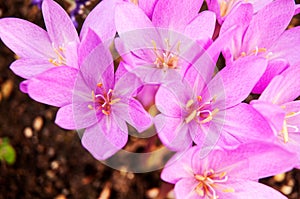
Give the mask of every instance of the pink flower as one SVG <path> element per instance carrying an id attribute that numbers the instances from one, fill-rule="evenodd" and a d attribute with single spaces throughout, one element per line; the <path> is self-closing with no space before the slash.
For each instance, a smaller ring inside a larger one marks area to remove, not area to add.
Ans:
<path id="1" fill-rule="evenodd" d="M 257 182 L 258 179 L 274 175 L 292 169 L 295 158 L 293 154 L 275 145 L 262 142 L 243 144 L 237 148 L 232 150 L 225 150 L 217 147 L 205 158 L 200 158 L 201 148 L 196 146 L 191 148 L 185 153 L 176 155 L 170 160 L 161 173 L 161 177 L 164 181 L 175 184 L 175 194 L 176 198 L 195 199 L 205 199 L 230 198 L 234 199 L 247 198 L 287 198 L 280 193 L 264 185 Z"/>
<path id="2" fill-rule="evenodd" d="M 300 68 L 292 68 L 294 69 L 289 69 L 280 75 L 274 77 L 268 86 L 261 95 L 258 100 L 251 101 L 252 106 L 256 109 L 266 118 L 273 130 L 274 134 L 276 137 L 276 143 L 292 152 L 297 154 L 298 158 L 298 168 L 300 164 L 300 104 L 298 100 L 294 101 L 300 94 L 300 84 L 299 80 Z"/>
<path id="3" fill-rule="evenodd" d="M 79 66 L 86 55 L 98 44 L 102 41 L 105 42 L 115 36 L 116 30 L 114 24 L 114 17 L 106 17 L 106 12 L 110 12 L 114 10 L 114 6 L 118 0 L 105 0 L 98 5 L 90 14 L 85 21 L 80 34 L 81 42 L 73 24 L 67 13 L 53 0 L 44 0 L 42 6 L 42 10 L 47 32 L 41 28 L 25 20 L 14 18 L 4 18 L 0 20 L 0 36 L 2 41 L 21 58 L 12 63 L 10 67 L 16 74 L 26 79 L 20 86 L 22 91 L 28 93 L 30 97 L 40 102 L 51 105 L 61 107 L 72 102 L 72 91 L 78 70 Z M 103 20 L 99 20 L 95 16 L 102 16 Z M 102 11 L 105 7 L 106 11 Z"/>
<path id="4" fill-rule="evenodd" d="M 142 105 L 134 98 L 135 93 L 142 85 L 140 80 L 133 73 L 126 73 L 116 81 L 114 77 L 114 68 L 112 56 L 107 48 L 103 45 L 99 45 L 90 53 L 82 64 L 75 85 L 73 92 L 73 103 L 63 107 L 57 112 L 56 123 L 64 128 L 77 129 L 85 129 L 82 139 L 83 146 L 89 150 L 96 159 L 103 160 L 111 156 L 119 150 L 127 143 L 128 133 L 126 122 L 133 126 L 140 132 L 144 131 L 152 124 L 151 117 L 144 109 Z"/>
<path id="5" fill-rule="evenodd" d="M 116 41 L 116 46 L 119 53 L 123 57 L 124 65 L 128 71 L 133 72 L 145 82 L 150 83 L 161 83 L 175 78 L 179 73 L 184 74 L 185 70 L 189 67 L 190 63 L 194 62 L 201 56 L 206 56 L 209 61 L 216 57 L 216 46 L 219 46 L 223 41 L 216 42 L 210 53 L 204 55 L 204 48 L 208 48 L 212 42 L 211 38 L 215 27 L 215 15 L 209 11 L 198 14 L 202 1 L 169 1 L 158 0 L 153 11 L 152 22 L 140 8 L 130 3 L 119 3 L 116 9 L 116 25 L 118 33 L 120 37 Z M 214 64 L 212 61 L 211 66 L 209 77 L 213 74 Z M 176 10 L 179 6 L 182 9 Z"/>
<path id="6" fill-rule="evenodd" d="M 179 151 L 184 149 L 194 142 L 198 145 L 207 148 L 216 146 L 215 145 L 221 135 L 222 147 L 231 147 L 250 140 L 265 139 L 271 136 L 272 132 L 260 114 L 247 104 L 241 103 L 248 95 L 264 71 L 267 62 L 261 58 L 250 57 L 239 60 L 221 70 L 213 79 L 206 79 L 201 76 L 202 68 L 198 68 L 194 66 L 197 70 L 187 72 L 185 79 L 171 82 L 164 85 L 161 85 L 156 95 L 156 105 L 161 114 L 155 117 L 154 122 L 159 136 L 162 142 L 172 150 Z M 199 73 L 196 76 L 195 71 Z"/>
<path id="7" fill-rule="evenodd" d="M 231 41 L 231 43 L 224 48 L 223 53 L 227 63 L 249 56 L 257 56 L 265 58 L 268 62 L 268 66 L 264 74 L 253 90 L 254 93 L 261 93 L 275 75 L 279 74 L 290 66 L 300 61 L 297 52 L 300 50 L 299 45 L 293 45 L 300 42 L 299 38 L 300 28 L 296 27 L 286 31 L 286 29 L 290 22 L 294 14 L 295 4 L 293 0 L 275 0 L 264 7 L 253 16 L 253 10 L 251 4 L 243 4 L 237 7 L 234 12 L 228 15 L 220 30 L 220 35 L 222 35 L 224 30 L 226 31 L 234 25 L 239 25 L 235 32 L 234 37 Z"/>

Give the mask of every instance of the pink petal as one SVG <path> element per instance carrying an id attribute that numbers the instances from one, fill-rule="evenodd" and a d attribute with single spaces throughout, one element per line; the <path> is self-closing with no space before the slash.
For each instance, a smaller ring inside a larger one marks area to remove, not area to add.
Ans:
<path id="1" fill-rule="evenodd" d="M 231 159 L 232 171 L 228 172 L 228 175 L 233 179 L 246 179 L 255 180 L 271 176 L 291 170 L 298 161 L 294 154 L 286 150 L 281 147 L 271 143 L 261 142 L 263 143 L 256 142 L 242 145 L 235 150 L 231 151 L 227 156 L 236 157 Z M 230 166 L 230 162 L 228 162 L 228 169 Z M 236 163 L 240 160 L 240 164 Z M 264 161 L 266 160 L 273 160 L 271 161 Z"/>
<path id="2" fill-rule="evenodd" d="M 225 187 L 233 188 L 235 192 L 231 193 L 228 193 L 220 191 L 218 194 L 220 198 L 229 198 L 233 199 L 250 198 L 262 198 L 283 199 L 287 199 L 287 197 L 286 197 L 278 191 L 270 187 L 260 183 L 254 181 L 246 180 L 240 180 L 230 183 L 226 184 Z"/>
<path id="3" fill-rule="evenodd" d="M 285 114 L 284 110 L 277 105 L 267 102 L 260 100 L 253 100 L 255 101 L 251 101 L 251 105 L 262 115 L 264 116 L 271 126 L 276 132 L 280 132 L 282 129 L 283 122 L 284 120 Z"/>
<path id="4" fill-rule="evenodd" d="M 10 69 L 16 74 L 21 77 L 26 78 L 24 79 L 29 79 L 35 76 L 48 70 L 49 69 L 54 67 L 54 65 L 47 60 L 45 59 L 39 59 L 22 58 L 15 61 L 11 64 Z"/>
<path id="5" fill-rule="evenodd" d="M 183 31 L 186 26 L 198 13 L 200 9 L 203 2 L 202 0 L 196 1 L 184 0 L 180 1 L 168 0 L 159 0 L 154 8 L 152 20 L 154 25 L 158 27 L 167 28 L 169 28 L 174 30 Z"/>
<path id="6" fill-rule="evenodd" d="M 28 93 L 30 97 L 39 102 L 55 106 L 61 107 L 66 105 L 72 103 L 72 93 L 78 73 L 78 70 L 70 67 L 65 66 L 61 66 L 50 69 L 43 73 L 31 79 L 28 85 Z"/>
<path id="7" fill-rule="evenodd" d="M 286 60 L 282 59 L 274 59 L 276 60 L 271 60 L 269 61 L 265 72 L 255 86 L 252 91 L 253 93 L 258 94 L 262 93 L 266 88 L 273 78 L 277 75 L 281 73 L 289 67 L 289 66 Z"/>
<path id="8" fill-rule="evenodd" d="M 114 113 L 127 122 L 135 128 L 136 128 L 138 132 L 142 132 L 149 128 L 152 124 L 152 118 L 149 113 L 147 113 L 143 107 L 138 101 L 133 98 L 132 98 L 128 100 L 128 104 L 116 104 L 115 108 Z"/>
<path id="9" fill-rule="evenodd" d="M 273 1 L 274 0 L 254 0 L 252 1 L 253 3 L 254 13 L 258 12 L 260 10 Z"/>
<path id="10" fill-rule="evenodd" d="M 76 128 L 75 121 L 74 123 L 73 110 L 73 105 L 71 104 L 64 106 L 59 109 L 56 116 L 55 121 L 56 124 L 62 128 L 71 130 L 75 130 Z"/>
<path id="11" fill-rule="evenodd" d="M 133 31 L 144 28 L 149 28 L 153 27 L 152 23 L 150 20 L 140 8 L 136 6 L 131 3 L 127 3 L 125 2 L 117 5 L 115 15 L 115 22 L 117 30 L 121 34 L 126 32 Z"/>
<path id="12" fill-rule="evenodd" d="M 204 11 L 200 13 L 199 12 L 198 16 L 193 19 L 186 27 L 184 33 L 188 36 L 194 39 L 199 39 L 197 40 L 212 38 L 213 34 L 215 29 L 216 17 L 214 13 L 209 11 Z"/>
<path id="13" fill-rule="evenodd" d="M 188 101 L 192 98 L 193 95 L 191 91 L 187 86 L 180 82 L 173 82 L 166 85 L 161 85 L 158 90 L 155 97 L 155 102 L 158 110 L 162 113 L 167 116 L 174 117 L 180 117 L 183 115 L 184 107 Z"/>
<path id="14" fill-rule="evenodd" d="M 191 161 L 196 149 L 198 148 L 194 147 L 193 147 L 181 152 L 177 152 L 167 163 L 161 173 L 161 179 L 165 181 L 173 184 L 177 183 L 180 179 L 187 178 L 193 178 L 194 176 L 194 172 L 191 165 L 192 163 Z"/>
<path id="15" fill-rule="evenodd" d="M 3 42 L 16 54 L 22 58 L 49 58 L 55 55 L 52 47 L 51 42 L 46 31 L 36 25 L 24 20 L 15 18 L 4 18 L 0 20 L 0 37 Z"/>
<path id="16" fill-rule="evenodd" d="M 54 42 L 56 48 L 57 47 L 62 46 L 63 44 L 67 46 L 69 42 L 72 42 L 79 43 L 79 40 L 77 32 L 70 18 L 63 8 L 53 0 L 44 0 L 42 6 L 43 15 L 48 34 L 52 42 Z"/>
<path id="17" fill-rule="evenodd" d="M 153 11 L 158 0 L 139 0 L 138 5 L 151 20 L 153 12 Z"/>
<path id="18" fill-rule="evenodd" d="M 127 72 L 120 78 L 118 80 L 115 84 L 114 91 L 115 95 L 120 96 L 120 98 L 127 97 L 128 99 L 131 97 L 136 95 L 138 90 L 143 86 L 143 85 L 141 81 L 135 74 L 128 72 Z"/>
<path id="19" fill-rule="evenodd" d="M 234 12 L 230 12 L 230 13 L 226 18 L 226 19 L 222 25 L 221 27 L 220 34 L 220 35 L 222 34 L 231 28 L 235 25 L 238 25 L 242 27 L 248 27 L 253 15 L 253 8 L 251 4 L 247 3 L 246 4 L 242 4 L 237 7 Z M 243 37 L 243 35 L 237 35 L 239 34 L 235 33 L 235 37 Z M 243 34 L 245 32 L 241 33 Z M 239 41 L 242 42 L 242 40 Z M 214 2 L 216 2 L 215 0 Z"/>
<path id="20" fill-rule="evenodd" d="M 100 44 L 88 55 L 82 63 L 80 70 L 83 78 L 90 89 L 94 90 L 98 87 L 97 86 L 98 83 L 102 83 L 104 88 L 108 91 L 108 90 L 113 88 L 114 84 L 114 69 L 112 56 L 108 48 L 102 44 Z"/>
<path id="21" fill-rule="evenodd" d="M 251 106 L 244 103 L 242 103 L 225 111 L 225 119 L 222 124 L 221 121 L 218 122 L 223 125 L 223 130 L 224 132 L 220 135 L 226 137 L 228 133 L 241 143 L 246 143 L 251 141 L 265 141 L 269 140 L 271 141 L 275 138 L 272 130 L 265 118 Z M 229 144 L 231 143 L 226 143 Z"/>
<path id="22" fill-rule="evenodd" d="M 188 132 L 188 127 L 181 118 L 174 118 L 166 116 L 165 116 L 161 114 L 154 118 L 154 123 L 159 137 L 161 141 L 165 146 L 174 151 L 181 151 L 186 149 L 190 147 L 192 143 L 192 140 Z"/>
<path id="23" fill-rule="evenodd" d="M 267 64 L 266 60 L 256 57 L 245 57 L 236 61 L 231 65 L 227 66 L 220 71 L 208 85 L 208 90 L 202 96 L 215 96 L 216 98 L 216 107 L 220 109 L 227 108 L 235 105 L 241 102 L 248 96 L 255 85 L 264 72 Z M 217 105 L 218 103 L 221 105 Z"/>
<path id="24" fill-rule="evenodd" d="M 281 76 L 273 78 L 273 79 L 270 83 L 266 89 L 262 94 L 260 98 L 262 100 L 268 101 L 279 105 L 287 102 L 292 101 L 297 98 L 300 94 L 300 81 L 299 83 L 300 68 L 291 68 L 282 73 Z"/>
<path id="25" fill-rule="evenodd" d="M 261 48 L 269 48 L 271 44 L 275 42 L 287 27 L 294 13 L 294 9 L 295 3 L 289 0 L 277 0 L 270 3 L 262 9 L 255 15 L 254 15 L 252 20 L 249 26 L 244 38 L 246 49 L 251 50 L 255 49 L 256 47 Z M 273 11 L 276 10 L 276 12 Z"/>
<path id="26" fill-rule="evenodd" d="M 300 51 L 300 46 L 298 45 L 293 45 L 296 43 L 300 43 L 300 37 L 299 39 L 300 31 L 300 27 L 295 27 L 285 31 L 284 32 L 268 50 L 268 51 L 273 53 L 269 57 L 273 59 L 276 58 L 282 58 L 287 60 L 291 65 L 295 65 L 296 63 L 300 61 L 299 55 L 300 54 L 296 53 Z"/>
<path id="27" fill-rule="evenodd" d="M 99 160 L 103 160 L 107 159 L 113 155 L 123 147 L 119 147 L 123 145 L 127 142 L 127 136 L 121 136 L 117 138 L 117 142 L 121 145 L 117 146 L 116 147 L 115 143 L 110 142 L 106 137 L 100 125 L 102 124 L 96 124 L 86 129 L 83 135 L 82 140 L 82 144 L 95 158 Z M 118 132 L 112 132 L 115 134 Z"/>
<path id="28" fill-rule="evenodd" d="M 103 0 L 90 12 L 85 20 L 80 33 L 80 37 L 81 39 L 85 37 L 88 31 L 88 29 L 92 29 L 100 38 L 103 42 L 105 42 L 114 38 L 116 33 L 115 20 L 115 8 L 117 3 L 122 1 L 118 0 Z"/>
<path id="29" fill-rule="evenodd" d="M 116 148 L 120 149 L 125 146 L 126 143 L 128 138 L 128 132 L 125 132 L 123 126 L 126 125 L 124 120 L 123 123 L 123 124 L 118 125 L 118 122 L 120 122 L 120 120 L 116 121 L 115 117 L 121 117 L 119 116 L 112 115 L 110 116 L 105 116 L 99 123 L 100 130 L 106 138 L 107 141 Z"/>
<path id="30" fill-rule="evenodd" d="M 174 191 L 175 193 L 176 198 L 194 199 L 199 199 L 200 197 L 195 190 L 196 186 L 200 183 L 194 178 L 193 177 L 189 178 L 184 178 L 178 181 L 175 185 Z"/>
<path id="31" fill-rule="evenodd" d="M 80 66 L 84 60 L 91 52 L 97 46 L 101 43 L 101 39 L 98 36 L 93 30 L 89 29 L 88 29 L 86 34 L 85 37 L 83 37 L 78 50 L 78 57 L 79 57 L 78 61 L 78 65 Z"/>

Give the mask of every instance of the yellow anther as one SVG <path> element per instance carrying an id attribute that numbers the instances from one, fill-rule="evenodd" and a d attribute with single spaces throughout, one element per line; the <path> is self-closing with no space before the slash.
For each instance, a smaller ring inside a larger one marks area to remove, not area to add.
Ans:
<path id="1" fill-rule="evenodd" d="M 187 118 L 185 118 L 185 122 L 188 123 L 192 121 L 197 115 L 197 111 L 195 109 L 193 112 L 189 114 Z"/>
<path id="2" fill-rule="evenodd" d="M 111 100 L 109 104 L 112 105 L 120 101 L 121 99 L 120 98 L 116 98 L 116 99 Z"/>
<path id="3" fill-rule="evenodd" d="M 201 97 L 203 96 L 197 96 L 197 99 L 200 103 L 201 102 L 203 98 Z"/>
<path id="4" fill-rule="evenodd" d="M 102 83 L 98 83 L 97 86 L 98 87 L 100 88 L 104 85 Z"/>
<path id="5" fill-rule="evenodd" d="M 223 190 L 222 191 L 226 193 L 232 193 L 236 191 L 232 188 L 227 188 Z"/>
<path id="6" fill-rule="evenodd" d="M 220 178 L 222 178 L 226 176 L 227 174 L 227 172 L 224 172 L 220 174 Z"/>
<path id="7" fill-rule="evenodd" d="M 94 109 L 92 105 L 90 104 L 89 103 L 88 107 L 91 111 L 92 110 Z"/>
<path id="8" fill-rule="evenodd" d="M 195 100 L 191 99 L 187 101 L 189 102 L 186 103 L 186 108 L 190 108 L 194 103 L 194 101 Z"/>
<path id="9" fill-rule="evenodd" d="M 157 45 L 155 41 L 153 40 L 151 40 L 151 42 L 154 48 L 154 51 L 158 50 L 157 49 Z"/>
<path id="10" fill-rule="evenodd" d="M 102 110 L 102 113 L 108 116 L 110 113 L 109 111 Z"/>
<path id="11" fill-rule="evenodd" d="M 93 90 L 91 93 L 92 96 L 92 100 L 95 101 L 95 92 Z"/>
<path id="12" fill-rule="evenodd" d="M 284 143 L 287 143 L 289 140 L 289 135 L 288 134 L 287 123 L 285 119 L 283 123 L 283 128 L 281 132 L 282 132 L 284 141 Z"/>
<path id="13" fill-rule="evenodd" d="M 245 57 L 247 55 L 246 52 L 242 52 L 241 55 L 243 57 Z"/>

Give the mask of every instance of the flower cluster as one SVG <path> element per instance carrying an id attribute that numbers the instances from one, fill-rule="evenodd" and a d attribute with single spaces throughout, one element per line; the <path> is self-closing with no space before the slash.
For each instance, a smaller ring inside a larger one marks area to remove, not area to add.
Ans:
<path id="1" fill-rule="evenodd" d="M 0 38 L 19 58 L 9 66 L 15 74 L 25 79 L 20 85 L 20 89 L 36 101 L 58 107 L 55 123 L 65 129 L 84 129 L 82 144 L 98 161 L 110 158 L 125 146 L 128 140 L 128 124 L 141 133 L 153 125 L 162 144 L 175 153 L 163 170 L 161 176 L 164 181 L 175 184 L 175 194 L 177 198 L 274 198 L 286 198 L 278 192 L 257 182 L 261 178 L 281 173 L 300 166 L 300 104 L 297 98 L 300 94 L 300 58 L 297 54 L 300 50 L 300 27 L 287 28 L 293 16 L 300 11 L 299 6 L 292 0 L 266 0 L 258 1 L 228 0 L 206 0 L 207 10 L 199 12 L 203 6 L 203 0 L 141 0 L 137 1 L 115 0 L 103 0 L 87 15 L 79 35 L 65 10 L 52 0 L 43 0 L 42 9 L 46 30 L 24 20 L 15 18 L 4 18 L 0 20 Z M 224 66 L 216 65 L 221 56 L 225 59 Z"/>

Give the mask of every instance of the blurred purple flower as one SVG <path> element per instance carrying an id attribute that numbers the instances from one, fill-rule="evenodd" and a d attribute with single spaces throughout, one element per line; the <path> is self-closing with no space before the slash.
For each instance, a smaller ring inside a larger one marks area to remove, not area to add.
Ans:
<path id="1" fill-rule="evenodd" d="M 281 193 L 267 186 L 257 182 L 258 179 L 270 176 L 290 170 L 295 163 L 295 155 L 275 145 L 268 143 L 258 142 L 256 143 L 241 144 L 238 148 L 231 150 L 225 150 L 217 147 L 205 158 L 200 157 L 201 148 L 197 146 L 191 148 L 185 153 L 175 155 L 167 164 L 161 173 L 161 177 L 164 181 L 175 184 L 175 194 L 176 198 L 195 199 L 201 198 L 206 199 L 229 198 L 233 199 L 248 198 L 275 198 L 273 199 L 286 198 Z"/>

